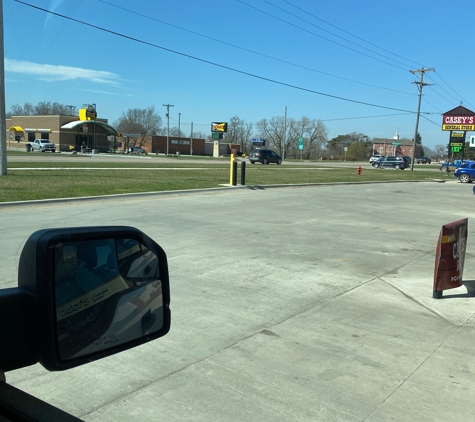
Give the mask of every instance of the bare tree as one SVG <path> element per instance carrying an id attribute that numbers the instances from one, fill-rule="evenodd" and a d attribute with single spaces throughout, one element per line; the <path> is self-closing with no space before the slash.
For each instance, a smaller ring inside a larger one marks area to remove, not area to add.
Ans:
<path id="1" fill-rule="evenodd" d="M 434 153 L 436 157 L 433 158 L 435 158 L 438 160 L 440 160 L 442 158 L 447 156 L 447 147 L 439 144 L 434 147 L 433 152 Z"/>
<path id="2" fill-rule="evenodd" d="M 286 138 L 284 135 L 285 131 L 284 124 L 284 117 L 274 117 L 269 120 L 263 119 L 256 123 L 256 127 L 258 132 L 259 137 L 266 140 L 266 145 L 271 148 L 276 149 L 280 156 L 284 156 L 286 151 Z"/>
<path id="3" fill-rule="evenodd" d="M 72 115 L 77 114 L 77 110 L 75 106 L 64 105 L 57 102 L 39 102 L 35 107 L 30 103 L 26 102 L 23 106 L 16 104 L 11 106 L 8 114 L 11 118 L 11 116 L 22 116 L 45 115 Z"/>
<path id="4" fill-rule="evenodd" d="M 197 138 L 202 139 L 206 139 L 207 135 L 204 133 L 200 131 L 194 131 L 192 135 L 194 137 L 192 138 L 199 139 Z"/>
<path id="5" fill-rule="evenodd" d="M 321 152 L 327 139 L 327 129 L 321 120 L 314 119 L 312 120 L 306 117 L 301 118 L 301 120 L 289 119 L 285 122 L 283 117 L 275 117 L 269 120 L 264 119 L 258 122 L 256 126 L 260 136 L 268 141 L 269 147 L 275 148 L 282 157 L 296 157 L 300 156 L 298 147 L 300 138 L 302 138 L 306 158 L 317 158 Z"/>
<path id="6" fill-rule="evenodd" d="M 303 117 L 300 122 L 301 131 L 304 144 L 304 150 L 306 159 L 315 159 L 322 155 L 322 151 L 327 140 L 327 129 L 323 122 L 320 120 L 315 119 L 311 120 L 306 117 Z"/>
<path id="7" fill-rule="evenodd" d="M 228 124 L 228 132 L 224 135 L 223 140 L 230 143 L 235 144 L 239 144 L 241 152 L 244 151 L 249 151 L 251 147 L 252 131 L 253 126 L 252 123 L 248 123 L 244 120 L 239 118 L 238 116 L 233 116 L 230 120 Z"/>
<path id="8" fill-rule="evenodd" d="M 119 132 L 139 135 L 138 142 L 138 146 L 142 146 L 144 144 L 147 135 L 156 135 L 160 133 L 160 128 L 162 123 L 162 119 L 155 111 L 154 105 L 144 109 L 137 108 L 129 109 L 121 115 L 117 121 L 113 124 Z"/>
<path id="9" fill-rule="evenodd" d="M 183 138 L 184 137 L 188 137 L 182 130 L 177 127 L 171 127 L 169 132 L 170 136 Z M 167 132 L 167 130 L 165 130 L 165 135 Z"/>

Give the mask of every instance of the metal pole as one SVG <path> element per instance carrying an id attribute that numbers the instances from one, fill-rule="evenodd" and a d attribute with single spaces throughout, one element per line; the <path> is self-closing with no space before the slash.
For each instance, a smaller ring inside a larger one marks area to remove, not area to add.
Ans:
<path id="1" fill-rule="evenodd" d="M 233 161 L 232 174 L 232 186 L 236 186 L 237 184 L 237 161 Z"/>
<path id="2" fill-rule="evenodd" d="M 177 151 L 178 153 L 180 149 L 181 135 L 181 127 L 180 123 L 181 119 L 181 113 L 179 113 L 179 125 L 178 130 L 179 128 L 178 135 L 178 140 Z"/>
<path id="3" fill-rule="evenodd" d="M 193 149 L 192 145 L 193 139 L 193 122 L 191 122 L 191 126 L 190 141 L 191 145 L 190 146 L 190 155 L 193 155 Z"/>
<path id="4" fill-rule="evenodd" d="M 246 163 L 247 162 L 243 161 L 241 163 L 241 185 L 245 186 L 245 179 Z"/>
<path id="5" fill-rule="evenodd" d="M 94 116 L 93 131 L 93 147 L 95 153 L 96 151 L 96 123 L 97 113 L 96 108 L 96 104 L 93 104 L 94 108 L 94 112 L 95 118 Z"/>
<path id="6" fill-rule="evenodd" d="M 168 157 L 169 153 L 169 109 L 170 107 L 174 107 L 174 105 L 167 104 L 163 104 L 164 107 L 167 107 L 167 111 L 166 115 L 167 119 L 167 149 L 166 154 Z"/>
<path id="7" fill-rule="evenodd" d="M 281 150 L 282 157 L 282 161 L 285 157 L 285 153 L 286 135 L 286 129 L 287 111 L 287 106 L 285 106 L 284 119 L 284 128 L 283 143 L 282 152 Z"/>
<path id="8" fill-rule="evenodd" d="M 7 175 L 7 161 L 6 138 L 5 94 L 5 83 L 4 60 L 4 36 L 3 13 L 3 5 L 2 0 L 0 0 L 0 175 L 3 176 Z"/>

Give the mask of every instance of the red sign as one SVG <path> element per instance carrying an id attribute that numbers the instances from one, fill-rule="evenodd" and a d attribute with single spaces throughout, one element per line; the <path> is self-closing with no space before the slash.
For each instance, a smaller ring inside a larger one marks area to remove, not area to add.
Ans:
<path id="1" fill-rule="evenodd" d="M 443 125 L 474 125 L 475 123 L 475 116 L 456 116 L 444 115 L 443 118 Z"/>
<path id="2" fill-rule="evenodd" d="M 462 284 L 462 280 L 467 239 L 468 223 L 468 219 L 462 219 L 442 226 L 437 245 L 435 261 L 434 277 L 433 298 L 441 298 L 443 289 L 444 290 L 460 287 Z"/>

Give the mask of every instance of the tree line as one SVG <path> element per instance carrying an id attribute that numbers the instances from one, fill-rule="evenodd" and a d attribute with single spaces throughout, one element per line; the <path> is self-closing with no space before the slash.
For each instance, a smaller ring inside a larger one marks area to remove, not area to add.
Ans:
<path id="1" fill-rule="evenodd" d="M 228 132 L 223 135 L 223 142 L 240 145 L 240 152 L 247 153 L 253 148 L 253 139 L 264 139 L 266 147 L 274 150 L 284 158 L 328 159 L 367 160 L 373 153 L 373 143 L 371 138 L 362 133 L 354 132 L 336 137 L 328 140 L 328 131 L 322 120 L 303 117 L 298 120 L 291 118 L 287 119 L 283 116 L 279 116 L 260 120 L 256 123 L 248 122 L 235 115 L 228 120 Z M 148 135 L 167 135 L 168 128 L 153 106 L 145 108 L 132 108 L 125 111 L 112 124 L 120 133 L 136 135 L 136 145 L 142 147 Z M 41 102 L 36 105 L 29 103 L 22 105 L 13 105 L 6 114 L 8 119 L 14 116 L 41 115 L 77 115 L 78 111 L 76 107 L 53 102 Z M 447 148 L 438 144 L 434 150 L 424 147 L 422 155 L 431 155 L 438 158 L 443 156 Z M 178 127 L 169 127 L 169 134 L 174 137 L 189 137 Z M 195 138 L 202 138 L 212 141 L 211 135 L 196 131 L 191 135 Z M 422 140 L 419 133 L 415 141 L 421 144 Z M 400 142 L 412 142 L 403 137 Z M 301 143 L 304 149 L 298 148 Z"/>

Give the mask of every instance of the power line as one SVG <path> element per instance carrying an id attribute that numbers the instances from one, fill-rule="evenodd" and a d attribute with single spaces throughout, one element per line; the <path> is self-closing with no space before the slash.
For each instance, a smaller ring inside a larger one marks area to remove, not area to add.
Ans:
<path id="1" fill-rule="evenodd" d="M 446 93 L 456 100 L 456 102 L 460 102 L 462 100 L 468 104 L 471 104 L 467 101 L 450 86 L 436 71 L 435 73 L 457 96 L 458 97 L 456 97 L 439 85 L 436 85 Z M 434 79 L 433 79 L 428 76 L 430 80 L 434 81 L 434 83 L 435 83 Z"/>
<path id="2" fill-rule="evenodd" d="M 240 70 L 223 65 L 193 56 L 152 43 L 142 40 L 95 25 L 67 16 L 25 2 L 20 0 L 14 0 L 14 1 L 27 6 L 56 16 L 65 19 L 123 38 L 159 49 L 204 63 L 251 77 L 294 89 L 319 95 L 340 100 L 363 105 L 385 109 L 404 112 L 413 113 L 412 111 L 369 103 L 329 94 L 302 87 L 268 78 Z"/>
<path id="3" fill-rule="evenodd" d="M 351 120 L 362 119 L 373 118 L 386 117 L 402 115 L 410 115 L 414 114 L 413 112 L 410 112 L 406 113 L 398 113 L 379 115 L 368 116 L 352 117 L 343 118 L 329 119 L 322 119 L 322 122 L 338 121 Z"/>
<path id="4" fill-rule="evenodd" d="M 309 15 L 323 22 L 328 25 L 333 27 L 343 32 L 360 40 L 369 44 L 390 54 L 400 58 L 406 61 L 414 63 L 423 66 L 419 63 L 413 61 L 376 45 L 341 28 L 328 22 L 309 12 L 299 7 L 287 0 L 283 0 L 284 2 Z M 346 41 L 372 52 L 387 58 L 387 56 L 382 55 L 359 45 L 348 40 L 313 24 L 284 9 L 277 6 L 267 0 L 261 0 L 268 4 L 291 15 L 320 29 Z M 466 104 L 471 104 L 467 101 L 460 95 L 436 72 L 436 74 L 458 97 L 457 99 L 441 87 L 441 89 L 458 101 L 463 100 Z M 451 102 L 444 98 L 446 101 Z M 432 80 L 434 79 L 428 77 Z M 402 63 L 398 61 L 398 63 Z M 238 1 L 243 2 L 239 0 Z"/>
<path id="5" fill-rule="evenodd" d="M 386 64 L 400 69 L 406 71 L 408 70 L 408 67 L 404 68 L 377 58 L 356 50 L 337 42 L 330 39 L 317 34 L 311 31 L 305 29 L 299 26 L 280 18 L 262 10 L 245 2 L 241 0 L 235 0 L 249 7 L 280 21 L 320 38 L 344 48 L 370 58 Z"/>
<path id="6" fill-rule="evenodd" d="M 302 21 L 323 31 L 345 41 L 356 46 L 372 53 L 390 60 L 396 61 L 402 65 L 407 66 L 406 64 L 399 61 L 395 60 L 380 53 L 376 52 L 356 43 L 325 29 L 288 11 L 274 4 L 267 0 L 261 0 L 264 2 Z M 238 0 L 242 3 L 244 2 Z M 352 51 L 357 51 L 356 49 Z"/>
<path id="7" fill-rule="evenodd" d="M 131 14 L 137 15 L 145 18 L 192 34 L 216 42 L 250 53 L 286 64 L 306 70 L 339 79 L 367 86 L 407 95 L 413 95 L 411 93 L 375 85 L 339 76 L 294 63 L 246 48 L 212 37 L 178 26 L 144 14 L 135 11 L 121 6 L 115 5 L 105 0 L 96 0 L 100 2 L 119 9 Z"/>
<path id="8" fill-rule="evenodd" d="M 431 120 L 425 116 L 424 115 L 420 116 L 422 117 L 431 123 L 439 127 L 440 129 L 440 123 L 436 123 Z"/>
<path id="9" fill-rule="evenodd" d="M 286 3 L 311 16 L 330 26 L 335 28 L 347 34 L 379 49 L 402 59 L 406 61 L 411 62 L 420 66 L 424 66 L 422 64 L 418 63 L 392 52 L 373 43 L 351 33 L 329 22 L 324 20 L 317 16 L 299 7 L 287 0 L 282 0 Z"/>

